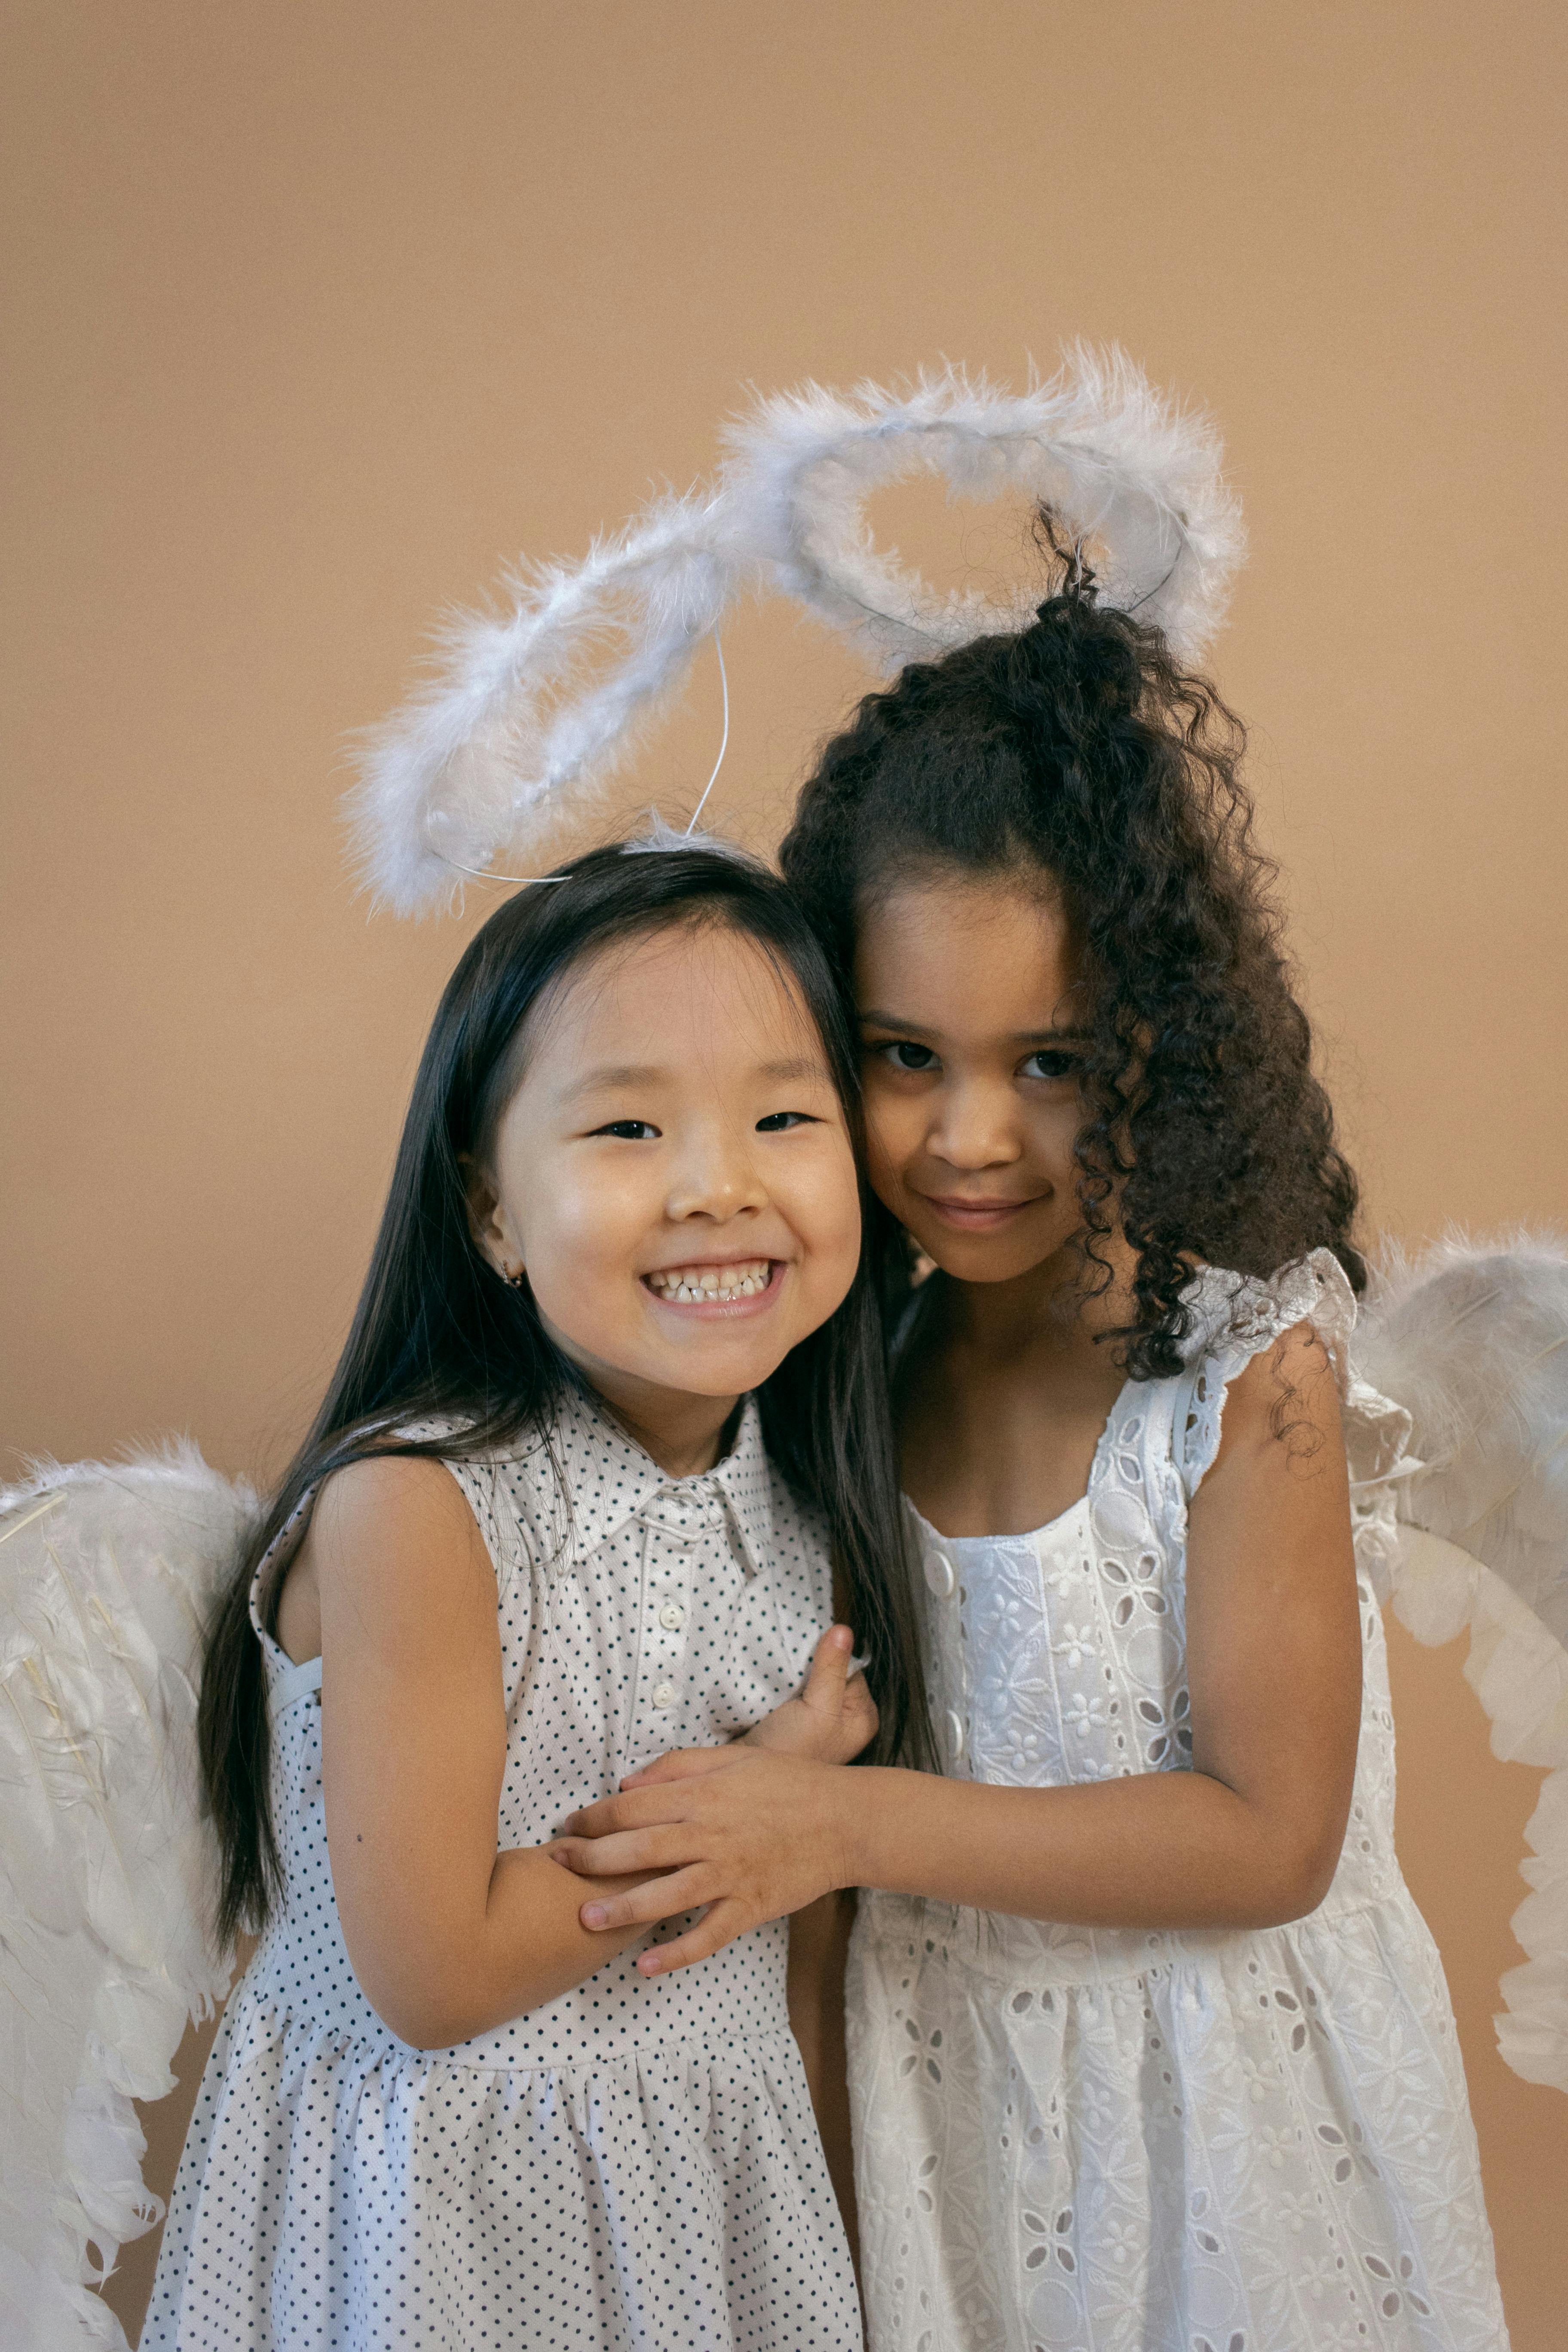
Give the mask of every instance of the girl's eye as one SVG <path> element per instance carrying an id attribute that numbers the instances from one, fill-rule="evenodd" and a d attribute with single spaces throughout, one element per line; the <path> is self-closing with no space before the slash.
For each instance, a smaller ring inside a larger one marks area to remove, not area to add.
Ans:
<path id="1" fill-rule="evenodd" d="M 816 1122 L 809 1115 L 793 1111 L 784 1111 L 765 1116 L 756 1123 L 756 1131 L 763 1133 L 786 1131 L 797 1125 Z"/>
<path id="2" fill-rule="evenodd" d="M 624 1119 L 611 1122 L 599 1129 L 593 1131 L 595 1135 L 614 1137 L 619 1139 L 635 1140 L 657 1139 L 659 1131 L 649 1122 L 635 1119 Z"/>
<path id="3" fill-rule="evenodd" d="M 913 1072 L 922 1072 L 940 1067 L 938 1057 L 932 1049 L 910 1040 L 898 1040 L 877 1045 L 871 1049 L 873 1053 L 898 1069 Z"/>
<path id="4" fill-rule="evenodd" d="M 1078 1076 L 1079 1058 L 1064 1049 L 1041 1049 L 1028 1057 L 1022 1066 L 1022 1076 L 1052 1080 L 1058 1080 Z"/>

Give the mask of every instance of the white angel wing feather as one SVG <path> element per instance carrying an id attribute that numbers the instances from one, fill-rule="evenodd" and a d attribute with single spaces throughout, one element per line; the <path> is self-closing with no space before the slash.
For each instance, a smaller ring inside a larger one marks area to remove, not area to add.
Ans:
<path id="1" fill-rule="evenodd" d="M 1532 1889 L 1511 1923 L 1528 1958 L 1501 1980 L 1507 2009 L 1497 2020 L 1500 2053 L 1521 2077 L 1568 2090 L 1568 1248 L 1553 1240 L 1522 1234 L 1487 1247 L 1452 1237 L 1415 1263 L 1391 1253 L 1357 1329 L 1352 1354 L 1357 1375 L 1410 1412 L 1416 1469 L 1396 1490 L 1402 1538 L 1391 1564 L 1394 1611 L 1420 1640 L 1435 1644 L 1471 1632 L 1467 1674 L 1490 1721 L 1497 1755 L 1549 1769 L 1526 1834 L 1532 1853 L 1521 1869 Z"/>
<path id="2" fill-rule="evenodd" d="M 0 2335 L 13 2352 L 48 2352 L 86 2342 L 123 2347 L 123 2334 L 106 2305 L 85 2290 L 111 2268 L 119 2247 L 161 2218 L 140 2176 L 144 2143 L 132 2104 L 172 2090 L 171 2062 L 189 2017 L 205 2015 L 228 1987 L 230 1961 L 210 1932 L 216 1855 L 199 1806 L 195 1730 L 202 1620 L 256 1504 L 248 1489 L 222 1480 L 189 1446 L 157 1458 L 47 1469 L 26 1486 L 0 1494 Z"/>

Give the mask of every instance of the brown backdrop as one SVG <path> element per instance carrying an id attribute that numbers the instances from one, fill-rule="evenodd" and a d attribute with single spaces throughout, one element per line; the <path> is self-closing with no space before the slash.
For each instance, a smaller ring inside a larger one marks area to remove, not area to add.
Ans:
<path id="1" fill-rule="evenodd" d="M 1563 1215 L 1563 817 L 1556 627 L 1563 556 L 1561 436 L 1563 12 L 1547 0 L 1297 8 L 1242 0 L 647 0 L 571 6 L 524 0 L 143 0 L 134 8 L 51 0 L 5 10 L 14 528 L 7 539 L 6 952 L 4 1440 L 71 1457 L 185 1427 L 224 1467 L 276 1468 L 315 1398 L 350 1314 L 424 1022 L 468 923 L 368 921 L 342 871 L 335 813 L 345 730 L 384 711 L 441 602 L 473 598 L 513 552 L 575 552 L 661 478 L 691 479 L 742 385 L 886 374 L 946 353 L 1014 379 L 1070 332 L 1121 339 L 1162 383 L 1205 397 L 1223 422 L 1255 549 L 1216 666 L 1256 731 L 1254 772 L 1330 1074 L 1377 1228 L 1409 1236 Z M 1456 1653 L 1423 1654 L 1396 1633 L 1404 1855 L 1443 1948 L 1458 2005 L 1517 2352 L 1555 2348 L 1568 2285 L 1568 2101 L 1505 2073 L 1489 2025 L 1536 1774 L 1493 1763 Z M 775 609 L 729 633 L 737 717 L 718 820 L 771 844 L 809 746 L 858 682 L 844 655 Z M 716 728 L 712 676 L 700 672 L 688 703 L 605 809 L 688 802 Z M 952 564 L 1014 561 L 1006 533 L 913 499 L 884 514 Z M 128 2314 L 144 2294 L 149 2245 L 129 2250 L 113 2294 Z M 154 2171 L 166 2181 L 179 2119 L 156 2111 Z"/>

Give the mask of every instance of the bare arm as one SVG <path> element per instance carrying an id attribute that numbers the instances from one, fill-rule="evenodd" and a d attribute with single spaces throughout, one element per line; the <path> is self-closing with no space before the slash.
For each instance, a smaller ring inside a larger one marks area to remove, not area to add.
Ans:
<path id="1" fill-rule="evenodd" d="M 446 2047 L 549 2001 L 592 1974 L 646 1928 L 640 1921 L 604 1935 L 586 1932 L 577 1915 L 587 1888 L 541 1848 L 496 1853 L 497 1827 L 507 1739 L 494 1570 L 466 1501 L 449 1473 L 434 1462 L 393 1457 L 350 1465 L 324 1486 L 298 1564 L 319 1594 L 322 1668 L 322 1752 L 328 1842 L 337 1901 L 350 1958 L 367 1998 L 395 2034 L 419 2047 Z"/>
<path id="2" fill-rule="evenodd" d="M 1192 1505 L 1188 1556 L 1188 1663 L 1194 1727 L 1194 1769 L 1053 1790 L 1002 1788 L 891 1769 L 856 1770 L 741 1751 L 664 1759 L 621 1795 L 585 1810 L 563 1852 L 576 1869 L 672 1867 L 670 1884 L 598 1902 L 585 1915 L 613 1927 L 658 1909 L 712 1906 L 700 1926 L 639 1966 L 681 1965 L 711 1950 L 756 1919 L 795 1908 L 827 1887 L 864 1884 L 1026 1916 L 1113 1927 L 1258 1927 L 1300 1916 L 1322 1899 L 1339 1857 L 1353 1777 L 1359 1713 L 1360 1640 L 1342 1438 L 1331 1371 L 1317 1338 L 1303 1325 L 1248 1367 L 1230 1388 L 1219 1456 Z"/>

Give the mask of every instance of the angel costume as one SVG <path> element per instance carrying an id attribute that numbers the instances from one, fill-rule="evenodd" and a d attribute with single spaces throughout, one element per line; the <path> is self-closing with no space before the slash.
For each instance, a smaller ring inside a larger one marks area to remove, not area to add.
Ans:
<path id="1" fill-rule="evenodd" d="M 224 2017 L 185 2145 L 142 2343 L 144 2352 L 235 2352 L 235 2347 L 448 2352 L 524 2345 L 531 2351 L 858 2352 L 861 2337 L 853 2273 L 785 2002 L 786 1921 L 752 1930 L 703 1967 L 648 1979 L 634 1965 L 658 1928 L 560 1999 L 451 2050 L 414 2050 L 385 2028 L 355 1981 L 332 1894 L 321 1770 L 320 1660 L 294 1667 L 261 1626 L 274 1723 L 272 1802 L 287 1874 L 285 1896 Z M 764 1454 L 756 1403 L 747 1402 L 734 1450 L 710 1475 L 671 1480 L 585 1399 L 570 1401 L 552 1436 L 573 1510 L 568 1543 L 545 1448 L 534 1438 L 493 1463 L 449 1462 L 485 1538 L 497 1575 L 510 1738 L 497 1843 L 502 1849 L 546 1843 L 565 1817 L 669 1747 L 721 1741 L 797 1693 L 815 1643 L 832 1618 L 826 1547 Z"/>
<path id="2" fill-rule="evenodd" d="M 1016 1537 L 952 1539 L 908 1511 L 923 1577 L 931 1704 L 952 1775 L 1037 1788 L 1190 1768 L 1183 1584 L 1187 1506 L 1217 1451 L 1226 1388 L 1250 1359 L 1296 1322 L 1310 1320 L 1335 1359 L 1351 1453 L 1363 1637 L 1363 1691 L 1357 1775 L 1343 1853 L 1328 1896 L 1311 1916 L 1266 1931 L 1144 1932 L 1058 1927 L 883 1893 L 864 1896 L 850 1963 L 848 2021 L 862 2257 L 872 2352 L 1500 2352 L 1507 2341 L 1455 2026 L 1436 1948 L 1402 1880 L 1394 1853 L 1393 1727 L 1381 1616 L 1373 1587 L 1394 1540 L 1392 1488 L 1410 1417 L 1349 1374 L 1354 1300 L 1337 1260 L 1322 1250 L 1267 1285 L 1208 1271 L 1189 1295 L 1195 1320 L 1181 1377 L 1126 1385 L 1101 1434 L 1085 1497 L 1046 1528 Z"/>
<path id="3" fill-rule="evenodd" d="M 1262 1935 L 1095 1935 L 875 1897 L 853 1955 L 862 2210 L 878 2351 L 1205 2352 L 1501 2346 L 1504 2339 L 1447 1993 L 1393 1857 L 1391 1729 L 1376 1596 L 1427 1643 L 1471 1633 L 1470 1675 L 1499 1754 L 1544 1768 L 1499 2047 L 1527 2081 L 1568 2085 L 1568 1251 L 1528 1235 L 1384 1266 L 1347 1360 L 1352 1303 L 1336 1265 L 1321 1258 L 1231 1303 L 1212 1277 L 1188 1372 L 1123 1392 L 1079 1506 L 1031 1537 L 954 1543 L 913 1522 L 930 1590 L 930 1648 L 954 1772 L 1037 1784 L 1184 1765 L 1183 1574 L 1186 1503 L 1213 1456 L 1226 1381 L 1281 1326 L 1310 1314 L 1335 1352 L 1358 1487 L 1366 1691 L 1355 1811 L 1333 1890 L 1313 1917 Z M 784 2012 L 779 1927 L 650 1986 L 624 1955 L 557 2005 L 456 2051 L 418 2054 L 386 2034 L 354 1988 L 329 1895 L 312 1680 L 268 1649 L 289 1899 L 229 2008 L 173 2211 L 146 2345 L 316 2343 L 855 2344 L 854 2294 Z M 881 671 L 1032 618 L 1035 593 L 944 595 L 876 547 L 863 509 L 873 490 L 923 471 L 965 499 L 1016 495 L 1094 541 L 1102 602 L 1159 625 L 1180 661 L 1197 661 L 1219 624 L 1244 538 L 1212 425 L 1163 399 L 1122 353 L 1073 347 L 1059 375 L 1017 394 L 955 368 L 843 397 L 816 385 L 758 402 L 702 489 L 658 502 L 576 565 L 521 570 L 502 609 L 452 624 L 426 688 L 367 744 L 353 810 L 361 869 L 380 898 L 413 914 L 542 850 L 567 797 L 598 783 L 738 601 L 776 591 L 853 640 Z M 156 2218 L 133 2102 L 164 2096 L 185 2017 L 205 2015 L 231 1972 L 210 1926 L 220 1857 L 201 1805 L 194 1727 L 203 1627 L 257 1503 L 184 1448 L 159 1459 L 46 1467 L 0 1505 L 0 2341 L 20 2352 L 125 2342 L 92 2284 Z M 527 1460 L 458 1471 L 496 1560 L 512 1717 L 501 1839 L 529 1842 L 662 1747 L 718 1738 L 792 1692 L 830 1601 L 825 1560 L 745 1422 L 735 1455 L 707 1480 L 669 1483 L 593 1415 L 571 1437 L 581 1549 L 553 1567 Z"/>

